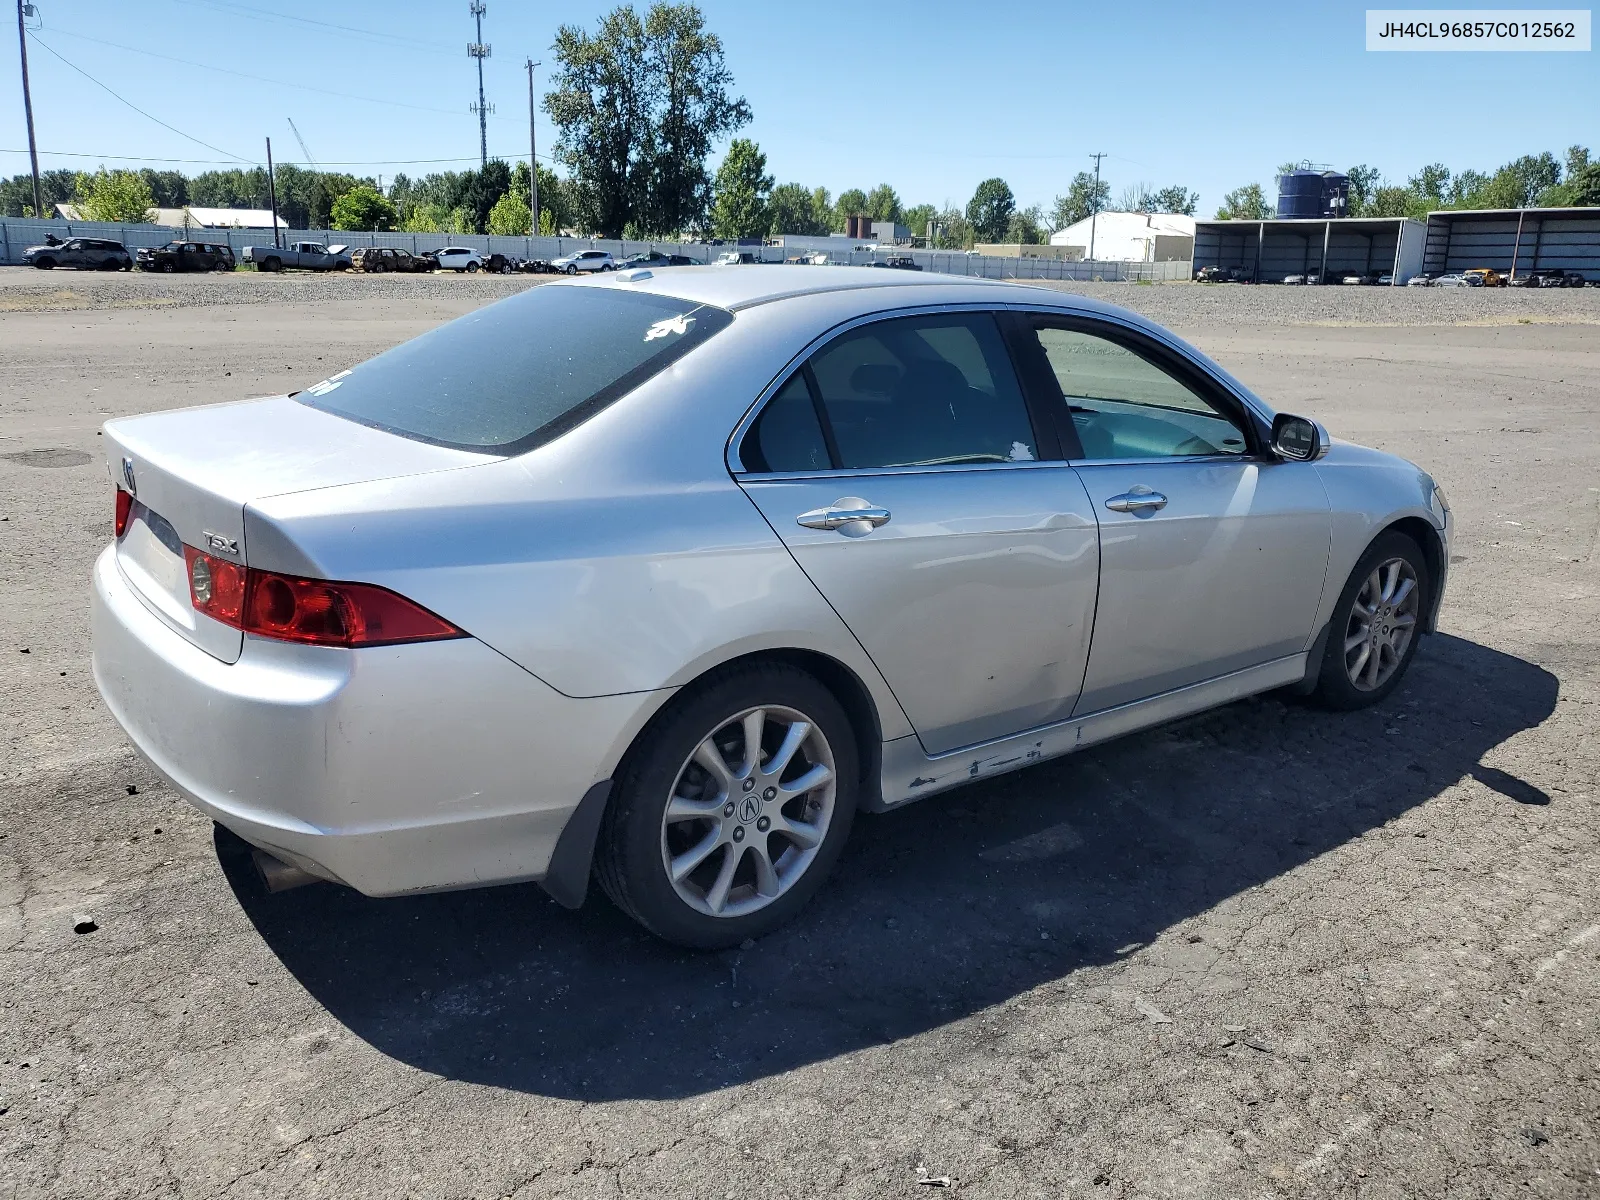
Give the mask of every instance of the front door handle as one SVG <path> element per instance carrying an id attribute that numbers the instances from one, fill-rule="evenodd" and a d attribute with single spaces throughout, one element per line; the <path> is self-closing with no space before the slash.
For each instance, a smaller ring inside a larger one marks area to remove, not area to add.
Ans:
<path id="1" fill-rule="evenodd" d="M 1110 498 L 1105 501 L 1105 507 L 1113 511 L 1129 513 L 1147 510 L 1158 510 L 1165 507 L 1169 499 L 1162 494 L 1142 485 L 1137 485 L 1127 492 Z"/>
<path id="2" fill-rule="evenodd" d="M 844 497 L 827 507 L 811 510 L 800 515 L 796 520 L 800 526 L 812 529 L 837 531 L 849 536 L 861 536 L 886 523 L 891 519 L 891 512 L 858 497 Z"/>

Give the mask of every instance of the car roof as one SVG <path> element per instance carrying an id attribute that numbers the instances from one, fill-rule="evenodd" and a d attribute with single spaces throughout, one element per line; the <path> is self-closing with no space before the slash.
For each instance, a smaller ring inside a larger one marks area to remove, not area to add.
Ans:
<path id="1" fill-rule="evenodd" d="M 1039 303 L 1105 313 L 1122 310 L 1079 295 L 1022 283 L 927 272 L 917 273 L 887 272 L 866 267 L 832 267 L 803 271 L 789 264 L 753 264 L 736 271 L 712 271 L 696 267 L 654 269 L 648 278 L 638 279 L 629 270 L 606 276 L 552 282 L 541 286 L 580 287 L 613 287 L 644 291 L 734 310 L 820 293 L 893 288 L 907 293 L 885 301 L 886 305 L 954 303 Z"/>

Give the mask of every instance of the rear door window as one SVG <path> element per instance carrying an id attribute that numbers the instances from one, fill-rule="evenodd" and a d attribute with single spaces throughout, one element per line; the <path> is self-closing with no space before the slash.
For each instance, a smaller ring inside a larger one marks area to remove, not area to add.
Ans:
<path id="1" fill-rule="evenodd" d="M 506 455 L 519 454 L 558 437 L 636 387 L 726 327 L 734 319 L 726 310 L 665 296 L 606 288 L 548 285 L 532 289 L 444 325 L 297 394 L 300 403 L 403 436 L 453 448 Z"/>
<path id="2" fill-rule="evenodd" d="M 948 465 L 1029 461 L 1038 458 L 1037 443 L 1024 400 L 994 316 L 987 313 L 959 312 L 893 319 L 867 325 L 839 336 L 813 356 L 808 367 L 829 423 L 842 468 Z"/>

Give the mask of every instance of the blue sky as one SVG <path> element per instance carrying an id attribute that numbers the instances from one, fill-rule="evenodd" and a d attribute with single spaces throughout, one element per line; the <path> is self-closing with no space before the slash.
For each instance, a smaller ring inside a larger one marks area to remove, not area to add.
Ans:
<path id="1" fill-rule="evenodd" d="M 1364 51 L 1364 6 L 1351 3 L 954 3 L 947 0 L 811 1 L 804 5 L 705 0 L 700 4 L 755 115 L 750 128 L 778 179 L 839 190 L 889 181 L 907 202 L 963 203 L 986 176 L 1006 178 L 1022 203 L 1048 203 L 1101 150 L 1113 195 L 1128 183 L 1181 184 L 1199 191 L 1207 215 L 1232 186 L 1269 181 L 1277 163 L 1304 158 L 1341 167 L 1365 161 L 1398 182 L 1426 161 L 1489 170 L 1517 155 L 1581 143 L 1600 151 L 1600 66 L 1593 54 L 1377 54 Z M 281 159 L 303 160 L 286 121 L 293 117 L 317 162 L 384 177 L 475 164 L 478 145 L 468 0 L 38 0 L 42 39 L 52 50 L 151 115 L 216 149 L 208 149 L 138 114 L 31 41 L 30 62 L 42 167 L 87 167 L 129 159 L 260 161 L 266 135 Z M 495 47 L 487 66 L 490 153 L 510 158 L 528 152 L 525 58 L 546 59 L 558 23 L 591 25 L 612 3 L 489 0 L 483 38 Z M 9 42 L 0 62 L 0 173 L 27 170 L 16 47 Z M 554 139 L 547 117 L 539 114 L 541 155 Z M 213 162 L 150 162 L 198 173 Z"/>

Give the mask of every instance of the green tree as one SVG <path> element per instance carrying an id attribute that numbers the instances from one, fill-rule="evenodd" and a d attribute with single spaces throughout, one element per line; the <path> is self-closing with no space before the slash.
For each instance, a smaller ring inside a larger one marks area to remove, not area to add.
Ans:
<path id="1" fill-rule="evenodd" d="M 1381 185 L 1374 188 L 1365 202 L 1361 215 L 1372 217 L 1421 217 L 1429 210 L 1428 199 L 1421 196 L 1410 187 L 1395 185 Z"/>
<path id="2" fill-rule="evenodd" d="M 1273 207 L 1268 203 L 1260 183 L 1251 183 L 1226 194 L 1216 216 L 1217 220 L 1258 220 L 1271 218 L 1274 214 Z"/>
<path id="3" fill-rule="evenodd" d="M 831 232 L 836 228 L 834 224 L 834 210 L 829 191 L 826 187 L 818 187 L 813 190 L 811 198 L 812 220 L 813 228 L 820 228 L 822 236 Z"/>
<path id="4" fill-rule="evenodd" d="M 1354 217 L 1368 215 L 1368 209 L 1376 190 L 1381 185 L 1381 174 L 1377 168 L 1362 163 L 1347 169 L 1346 174 L 1349 185 L 1349 202 L 1347 215 Z"/>
<path id="5" fill-rule="evenodd" d="M 1559 184 L 1562 177 L 1562 165 L 1551 152 L 1546 151 L 1536 155 L 1525 155 L 1503 166 L 1496 174 L 1495 179 L 1506 178 L 1498 185 L 1507 195 L 1516 195 L 1516 202 L 1502 207 L 1524 207 L 1532 205 L 1542 192 Z"/>
<path id="6" fill-rule="evenodd" d="M 53 216 L 55 204 L 72 202 L 76 193 L 77 172 L 65 169 L 41 172 L 40 183 L 41 198 L 46 210 L 44 214 L 33 214 L 32 174 L 20 175 L 0 183 L 0 215 L 19 217 L 34 215 Z"/>
<path id="7" fill-rule="evenodd" d="M 977 241 L 994 243 L 1003 239 L 1016 206 L 1014 193 L 1001 178 L 990 178 L 980 183 L 966 208 L 966 218 Z"/>
<path id="8" fill-rule="evenodd" d="M 190 203 L 188 192 L 188 180 L 182 173 L 174 170 L 158 171 L 148 168 L 143 168 L 138 172 L 151 192 L 154 204 L 159 207 L 180 208 Z"/>
<path id="9" fill-rule="evenodd" d="M 491 159 L 481 170 L 463 173 L 463 180 L 457 206 L 465 208 L 471 215 L 471 232 L 484 232 L 488 226 L 489 214 L 499 199 L 510 190 L 511 180 L 510 168 L 503 160 Z"/>
<path id="10" fill-rule="evenodd" d="M 1036 205 L 1025 209 L 1018 209 L 1012 213 L 1002 240 L 1006 243 L 1031 244 L 1041 244 L 1046 241 L 1046 234 L 1042 227 L 1043 214 L 1040 206 Z"/>
<path id="11" fill-rule="evenodd" d="M 926 237 L 928 225 L 935 215 L 936 209 L 932 204 L 921 204 L 907 208 L 902 212 L 901 219 L 914 237 Z"/>
<path id="12" fill-rule="evenodd" d="M 867 194 L 859 189 L 849 189 L 840 193 L 835 205 L 832 229 L 841 232 L 845 227 L 846 218 L 853 216 L 862 216 L 867 214 Z"/>
<path id="13" fill-rule="evenodd" d="M 1194 216 L 1199 206 L 1199 194 L 1181 186 L 1173 185 L 1161 189 L 1150 197 L 1150 211 L 1158 213 L 1177 214 Z"/>
<path id="14" fill-rule="evenodd" d="M 76 182 L 76 202 L 83 220 L 116 223 L 152 223 L 155 218 L 153 197 L 149 186 L 136 171 L 108 170 L 102 166 L 95 173 L 79 173 Z"/>
<path id="15" fill-rule="evenodd" d="M 700 221 L 710 197 L 705 162 L 714 141 L 750 121 L 748 102 L 728 94 L 733 80 L 724 63 L 721 42 L 705 30 L 703 16 L 693 4 L 656 3 L 643 19 L 627 4 L 604 16 L 593 35 L 576 26 L 562 26 L 556 37 L 557 72 L 543 104 L 560 131 L 555 151 L 574 183 L 570 196 L 582 210 L 573 214 L 578 225 L 588 224 L 603 236 L 617 238 L 630 223 L 653 232 L 676 232 Z"/>
<path id="16" fill-rule="evenodd" d="M 725 158 L 715 177 L 711 217 L 713 229 L 717 236 L 732 239 L 761 236 L 769 229 L 767 202 L 775 180 L 766 173 L 766 158 L 754 141 L 740 138 L 733 141 Z"/>
<path id="17" fill-rule="evenodd" d="M 391 201 L 373 187 L 360 184 L 347 191 L 334 202 L 331 208 L 331 228 L 344 231 L 365 230 L 389 231 L 393 229 L 397 220 L 397 212 Z"/>
<path id="18" fill-rule="evenodd" d="M 636 216 L 647 233 L 668 234 L 688 230 L 703 221 L 710 202 L 711 183 L 706 164 L 714 141 L 748 124 L 752 114 L 745 98 L 732 96 L 733 78 L 725 63 L 721 39 L 707 31 L 701 11 L 692 4 L 655 3 L 645 18 L 648 72 L 656 82 L 658 101 L 653 107 L 653 152 L 644 207 Z"/>
<path id="19" fill-rule="evenodd" d="M 1444 207 L 1452 184 L 1452 172 L 1440 162 L 1422 167 L 1417 174 L 1408 180 L 1407 187 L 1414 194 L 1430 202 L 1433 208 Z"/>
<path id="20" fill-rule="evenodd" d="M 936 236 L 931 237 L 932 248 L 950 250 L 970 249 L 974 244 L 974 232 L 961 209 L 948 207 L 935 215 L 930 221 L 930 226 L 938 231 Z"/>
<path id="21" fill-rule="evenodd" d="M 270 205 L 267 171 L 260 167 L 254 168 L 204 172 L 188 180 L 187 203 L 194 206 L 266 208 Z"/>
<path id="22" fill-rule="evenodd" d="M 1110 184 L 1103 180 L 1097 182 L 1090 172 L 1079 172 L 1074 176 L 1067 193 L 1056 197 L 1050 215 L 1050 224 L 1057 230 L 1065 228 L 1087 218 L 1091 213 L 1104 210 L 1110 198 Z"/>
<path id="23" fill-rule="evenodd" d="M 1600 206 L 1600 162 L 1587 163 L 1571 176 L 1565 185 L 1567 189 L 1566 202 L 1568 206 Z"/>
<path id="24" fill-rule="evenodd" d="M 776 236 L 786 234 L 813 236 L 826 236 L 829 231 L 829 222 L 818 218 L 813 202 L 813 192 L 800 183 L 786 183 L 773 188 L 767 204 L 769 234 Z"/>
<path id="25" fill-rule="evenodd" d="M 901 201 L 894 188 L 887 183 L 881 183 L 866 196 L 865 213 L 875 221 L 898 222 L 901 217 Z"/>
<path id="26" fill-rule="evenodd" d="M 507 192 L 498 199 L 489 214 L 487 226 L 489 234 L 520 236 L 529 235 L 531 228 L 531 211 L 527 201 L 513 192 Z"/>

